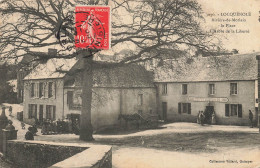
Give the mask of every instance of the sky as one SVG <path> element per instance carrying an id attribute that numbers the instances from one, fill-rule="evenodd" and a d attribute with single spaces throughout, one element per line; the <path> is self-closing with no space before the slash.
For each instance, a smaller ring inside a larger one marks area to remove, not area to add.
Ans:
<path id="1" fill-rule="evenodd" d="M 216 15 L 212 17 L 208 16 L 205 17 L 206 21 L 205 26 L 206 28 L 221 29 L 225 31 L 228 29 L 231 29 L 235 31 L 244 30 L 249 30 L 249 33 L 218 33 L 219 37 L 223 39 L 223 46 L 229 50 L 238 49 L 240 53 L 247 53 L 255 51 L 260 51 L 260 23 L 258 20 L 260 17 L 260 0 L 196 0 L 201 4 L 202 8 L 205 13 L 205 15 L 210 14 Z M 229 19 L 235 18 L 238 19 L 246 19 L 246 22 L 212 22 L 212 18 Z M 251 13 L 251 16 L 237 16 L 231 17 L 233 16 L 221 16 L 221 12 L 225 15 L 225 13 L 231 13 L 233 12 L 238 12 Z M 236 27 L 227 27 L 226 23 L 234 26 Z M 220 24 L 224 24 L 224 27 L 220 28 Z"/>

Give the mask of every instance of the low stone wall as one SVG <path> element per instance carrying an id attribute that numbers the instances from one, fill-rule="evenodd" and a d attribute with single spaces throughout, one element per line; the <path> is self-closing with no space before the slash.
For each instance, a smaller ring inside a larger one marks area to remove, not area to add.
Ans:
<path id="1" fill-rule="evenodd" d="M 92 146 L 88 149 L 69 158 L 65 160 L 58 163 L 57 163 L 50 167 L 53 168 L 112 168 L 112 148 L 109 146 L 99 145 L 96 145 Z"/>
<path id="2" fill-rule="evenodd" d="M 19 167 L 31 168 L 56 167 L 84 167 L 88 168 L 97 167 L 105 167 L 102 165 L 111 165 L 112 168 L 112 151 L 110 146 L 98 145 L 86 145 L 71 143 L 60 143 L 40 141 L 23 141 L 13 140 L 7 142 L 7 149 L 6 158 L 11 161 Z M 110 166 L 104 166 L 109 167 Z"/>

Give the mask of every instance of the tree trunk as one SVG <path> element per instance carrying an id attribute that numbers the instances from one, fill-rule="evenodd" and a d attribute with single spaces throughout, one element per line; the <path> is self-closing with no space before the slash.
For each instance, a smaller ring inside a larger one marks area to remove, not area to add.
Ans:
<path id="1" fill-rule="evenodd" d="M 94 140 L 93 137 L 93 128 L 91 122 L 91 107 L 92 97 L 93 77 L 93 60 L 92 53 L 90 53 L 89 56 L 88 56 L 84 58 L 83 56 L 82 60 L 84 63 L 84 67 L 82 83 L 82 107 L 80 121 L 80 139 L 86 141 L 90 141 Z"/>

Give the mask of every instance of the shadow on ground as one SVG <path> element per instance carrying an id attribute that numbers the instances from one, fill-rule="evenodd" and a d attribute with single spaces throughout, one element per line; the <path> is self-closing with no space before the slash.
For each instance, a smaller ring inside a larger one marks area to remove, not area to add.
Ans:
<path id="1" fill-rule="evenodd" d="M 95 143 L 99 143 L 101 144 L 123 146 L 136 147 L 151 148 L 170 151 L 203 152 L 216 152 L 219 148 L 228 147 L 252 147 L 260 145 L 260 135 L 255 133 L 228 132 L 230 133 L 218 131 L 217 132 L 203 133 L 177 133 L 163 134 L 148 136 L 138 136 L 123 138 L 96 138 Z"/>

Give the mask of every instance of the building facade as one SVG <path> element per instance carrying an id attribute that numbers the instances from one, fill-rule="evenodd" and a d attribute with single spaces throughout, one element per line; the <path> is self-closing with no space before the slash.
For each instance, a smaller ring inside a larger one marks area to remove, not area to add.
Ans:
<path id="1" fill-rule="evenodd" d="M 233 125 L 248 125 L 248 118 L 249 110 L 255 111 L 255 116 L 257 116 L 257 108 L 255 105 L 255 89 L 255 81 L 254 80 L 250 81 L 212 81 L 204 82 L 164 83 L 157 83 L 158 87 L 159 87 L 160 113 L 165 120 L 173 121 L 177 121 L 196 122 L 198 113 L 200 111 L 207 111 L 211 114 L 215 111 L 216 119 L 218 124 Z M 206 118 L 206 120 L 210 120 L 211 115 L 207 115 Z"/>
<path id="2" fill-rule="evenodd" d="M 98 69 L 100 70 L 94 70 L 94 80 L 92 104 L 92 124 L 94 129 L 97 130 L 120 124 L 120 120 L 118 120 L 119 114 L 131 114 L 138 113 L 145 117 L 148 116 L 157 114 L 156 95 L 156 90 L 153 81 L 153 76 L 151 72 L 146 71 L 143 67 L 136 65 L 127 66 L 116 68 L 111 68 L 108 70 Z M 73 74 L 72 76 L 67 73 L 56 73 L 57 67 L 62 67 L 69 71 L 79 68 L 80 64 L 74 63 L 70 66 L 66 63 L 62 61 L 57 62 L 57 60 L 51 59 L 45 64 L 41 64 L 31 73 L 24 78 L 24 122 L 32 124 L 36 121 L 42 122 L 45 119 L 54 120 L 63 119 L 72 114 L 81 114 L 82 97 L 81 96 L 82 89 L 81 82 L 82 73 Z M 67 64 L 67 67 L 62 66 Z"/>
<path id="3" fill-rule="evenodd" d="M 24 99 L 23 103 L 24 109 L 24 118 L 23 116 L 25 122 L 33 125 L 36 121 L 41 122 L 45 119 L 53 120 L 60 119 L 64 119 L 65 114 L 64 111 L 64 82 L 66 82 L 68 77 L 66 73 L 78 62 L 74 59 L 65 60 L 57 59 L 51 59 L 44 63 L 41 63 L 34 68 L 23 80 L 24 92 Z M 58 68 L 60 72 L 57 72 Z"/>
<path id="4" fill-rule="evenodd" d="M 249 125 L 249 109 L 254 113 L 254 119 L 257 123 L 258 109 L 258 104 L 257 69 L 257 65 L 256 54 L 247 54 L 243 55 L 239 55 L 199 58 L 194 58 L 190 64 L 182 64 L 174 65 L 173 71 L 179 71 L 179 73 L 172 73 L 165 71 L 157 75 L 156 84 L 158 87 L 159 113 L 165 120 L 174 121 L 196 122 L 199 111 L 206 111 L 206 122 L 210 123 L 211 115 L 214 111 L 217 120 L 217 124 L 234 125 Z"/>
<path id="5" fill-rule="evenodd" d="M 258 72 L 256 57 L 257 53 L 249 54 L 225 56 L 179 58 L 166 64 L 160 63 L 162 66 L 154 70 L 154 74 L 148 71 L 143 67 L 139 65 L 127 65 L 119 67 L 104 69 L 100 68 L 93 71 L 93 78 L 92 123 L 95 130 L 117 125 L 121 122 L 118 119 L 119 114 L 131 114 L 138 113 L 145 117 L 153 115 L 158 115 L 163 120 L 177 122 L 196 122 L 199 111 L 206 111 L 206 122 L 210 124 L 212 112 L 215 113 L 217 124 L 234 125 L 249 125 L 249 110 L 253 111 L 255 123 L 258 119 L 258 82 L 257 78 Z M 66 118 L 70 114 L 81 114 L 82 99 L 81 94 L 83 86 L 81 86 L 82 74 L 78 73 L 71 75 L 69 74 L 76 69 L 80 69 L 82 65 L 76 60 L 71 60 L 56 62 L 58 60 L 50 59 L 47 63 L 38 65 L 33 72 L 25 77 L 24 82 L 24 118 L 27 123 L 33 123 L 37 120 L 40 121 L 47 119 L 53 120 Z"/>

